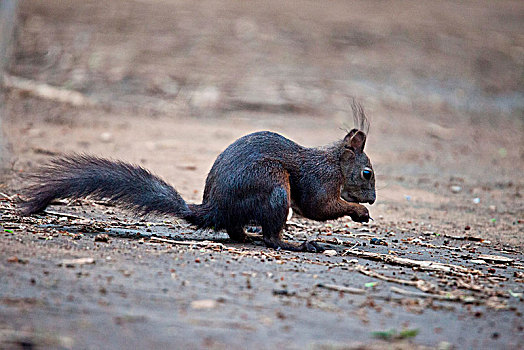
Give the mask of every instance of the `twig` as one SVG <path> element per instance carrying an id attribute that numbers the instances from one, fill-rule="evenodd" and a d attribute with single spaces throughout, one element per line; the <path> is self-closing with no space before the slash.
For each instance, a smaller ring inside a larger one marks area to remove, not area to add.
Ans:
<path id="1" fill-rule="evenodd" d="M 183 241 L 173 240 L 156 237 L 150 237 L 150 240 L 165 243 L 169 243 L 175 245 L 193 246 L 193 245 L 206 247 L 210 246 L 214 246 L 219 247 L 226 250 L 226 246 L 221 243 L 206 241 Z"/>
<path id="2" fill-rule="evenodd" d="M 469 269 L 460 265 L 447 264 L 431 261 L 423 261 L 406 258 L 397 257 L 392 255 L 375 253 L 358 250 L 348 249 L 341 255 L 351 255 L 377 261 L 382 261 L 387 263 L 418 268 L 422 270 L 433 271 L 439 271 L 449 273 L 475 274 L 482 275 L 482 274 L 479 270 Z"/>
<path id="3" fill-rule="evenodd" d="M 490 263 L 501 263 L 503 264 L 508 263 L 510 264 L 514 262 L 515 260 L 511 258 L 503 256 L 502 256 L 482 254 L 478 256 L 478 259 L 480 259 Z"/>
<path id="4" fill-rule="evenodd" d="M 45 215 L 46 214 L 58 216 L 71 218 L 74 219 L 85 219 L 85 218 L 71 214 L 57 212 L 48 210 L 44 210 Z"/>
<path id="5" fill-rule="evenodd" d="M 348 287 L 339 285 L 327 284 L 317 284 L 316 286 L 320 288 L 324 288 L 330 290 L 347 293 L 354 294 L 365 294 L 366 292 L 364 289 Z"/>
<path id="6" fill-rule="evenodd" d="M 471 236 L 457 236 L 445 234 L 441 235 L 446 238 L 448 238 L 458 240 L 466 240 L 470 241 L 483 242 L 484 240 L 483 238 Z"/>
<path id="7" fill-rule="evenodd" d="M 421 242 L 422 243 L 416 243 L 416 245 L 422 246 L 435 249 L 446 249 L 456 251 L 461 251 L 463 250 L 462 247 L 455 247 L 443 245 L 434 245 L 429 243 L 425 243 Z"/>
<path id="8" fill-rule="evenodd" d="M 356 270 L 365 275 L 383 280 L 389 282 L 397 283 L 399 284 L 413 286 L 425 292 L 432 290 L 437 290 L 436 286 L 426 281 L 422 280 L 417 280 L 415 281 L 400 279 L 383 275 L 376 272 L 368 269 L 358 264 L 355 268 Z"/>
<path id="9" fill-rule="evenodd" d="M 3 86 L 9 89 L 14 89 L 22 91 L 41 98 L 70 104 L 74 106 L 91 106 L 96 104 L 94 101 L 79 92 L 57 87 L 31 80 L 5 74 L 3 75 Z"/>
<path id="10" fill-rule="evenodd" d="M 16 194 L 12 196 L 10 196 L 2 192 L 0 192 L 0 195 L 4 197 L 9 201 L 13 201 L 16 195 Z"/>
<path id="11" fill-rule="evenodd" d="M 406 290 L 393 286 L 389 289 L 393 292 L 404 295 L 418 297 L 426 298 L 445 299 L 451 299 L 444 296 L 437 294 L 433 294 L 424 292 L 410 291 Z"/>
<path id="12" fill-rule="evenodd" d="M 469 296 L 462 298 L 461 297 L 449 294 L 443 295 L 430 293 L 411 291 L 406 290 L 393 286 L 390 289 L 392 292 L 404 295 L 423 298 L 429 298 L 446 301 L 457 301 L 465 303 L 473 303 L 477 301 L 475 298 Z"/>
<path id="13" fill-rule="evenodd" d="M 353 249 L 360 245 L 360 243 L 358 242 L 356 243 L 352 246 L 348 249 Z"/>
<path id="14" fill-rule="evenodd" d="M 130 222 L 116 221 L 112 220 L 114 221 L 109 222 L 110 225 L 115 226 L 129 227 L 130 226 L 143 226 L 147 227 L 152 226 L 165 226 L 170 227 L 168 226 L 173 226 L 175 225 L 171 223 L 157 222 Z"/>
<path id="15" fill-rule="evenodd" d="M 60 266 L 69 267 L 73 267 L 88 264 L 95 264 L 95 260 L 92 258 L 79 258 L 75 259 L 64 259 L 56 265 Z"/>
<path id="16" fill-rule="evenodd" d="M 378 238 L 376 234 L 368 233 L 351 233 L 350 236 L 363 237 Z"/>

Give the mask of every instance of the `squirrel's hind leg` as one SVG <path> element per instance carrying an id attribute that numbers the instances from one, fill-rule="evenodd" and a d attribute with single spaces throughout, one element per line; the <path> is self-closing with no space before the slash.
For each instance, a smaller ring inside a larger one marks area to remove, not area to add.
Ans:
<path id="1" fill-rule="evenodd" d="M 262 228 L 263 240 L 266 246 L 277 249 L 281 249 L 293 251 L 321 252 L 325 249 L 318 244 L 312 241 L 307 241 L 301 244 L 293 243 L 282 240 L 282 232 L 285 225 L 289 210 L 290 204 L 290 198 L 289 185 L 287 186 L 276 186 L 272 191 L 267 201 L 263 211 L 264 215 L 260 220 Z"/>
<path id="2" fill-rule="evenodd" d="M 227 228 L 226 231 L 231 239 L 234 241 L 243 243 L 246 242 L 252 242 L 252 238 L 248 235 L 247 235 L 242 226 L 234 226 Z"/>

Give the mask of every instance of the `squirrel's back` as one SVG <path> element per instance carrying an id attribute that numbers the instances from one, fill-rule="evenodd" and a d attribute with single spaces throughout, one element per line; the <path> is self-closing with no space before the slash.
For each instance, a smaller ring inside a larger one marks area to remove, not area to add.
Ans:
<path id="1" fill-rule="evenodd" d="M 307 148 L 303 147 L 281 135 L 270 131 L 262 131 L 246 135 L 238 139 L 226 148 L 217 158 L 207 176 L 203 199 L 204 203 L 208 202 L 210 198 L 216 199 L 225 195 L 217 192 L 227 188 L 231 190 L 240 189 L 244 191 L 251 189 L 256 192 L 258 183 L 264 180 L 263 175 L 259 175 L 269 166 L 273 166 L 278 163 L 284 169 L 289 172 L 293 172 L 299 165 L 300 159 Z"/>

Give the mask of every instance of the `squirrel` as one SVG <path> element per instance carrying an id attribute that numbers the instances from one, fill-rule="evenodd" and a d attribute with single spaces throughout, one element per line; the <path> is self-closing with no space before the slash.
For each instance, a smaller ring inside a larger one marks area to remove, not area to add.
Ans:
<path id="1" fill-rule="evenodd" d="M 119 206 L 138 214 L 165 214 L 184 219 L 200 228 L 225 229 L 232 240 L 242 242 L 251 240 L 243 228 L 255 224 L 261 227 L 263 241 L 267 247 L 295 251 L 322 252 L 324 247 L 313 241 L 306 241 L 300 244 L 284 241 L 282 235 L 290 207 L 306 218 L 321 221 L 335 219 L 347 215 L 357 222 L 368 222 L 370 218 L 367 208 L 359 203 L 373 204 L 376 198 L 375 187 L 375 175 L 369 159 L 364 151 L 367 132 L 354 127 L 343 139 L 325 147 L 313 148 L 304 147 L 276 133 L 267 131 L 257 132 L 241 137 L 225 149 L 216 159 L 207 177 L 202 204 L 188 204 L 175 189 L 163 180 L 142 167 L 122 162 L 86 155 L 73 155 L 56 158 L 33 175 L 34 183 L 26 189 L 27 200 L 20 204 L 21 215 L 41 212 L 55 199 L 90 197 L 97 199 L 106 199 Z M 353 103 L 353 114 L 361 129 L 369 126 L 362 107 Z"/>

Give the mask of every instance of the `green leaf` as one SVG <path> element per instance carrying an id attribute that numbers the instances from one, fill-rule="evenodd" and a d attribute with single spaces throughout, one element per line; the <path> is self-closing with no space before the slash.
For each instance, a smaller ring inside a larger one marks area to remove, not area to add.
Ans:
<path id="1" fill-rule="evenodd" d="M 384 340 L 401 339 L 412 338 L 418 335 L 419 331 L 419 329 L 404 329 L 398 333 L 395 329 L 391 329 L 387 331 L 378 331 L 372 332 L 372 336 L 376 338 L 379 338 Z"/>
<path id="2" fill-rule="evenodd" d="M 396 330 L 392 329 L 391 330 L 385 331 L 378 331 L 372 332 L 372 335 L 373 337 L 387 340 L 392 339 L 396 334 Z"/>
<path id="3" fill-rule="evenodd" d="M 4 233 L 5 232 L 13 234 L 14 233 L 13 230 L 8 229 L 4 229 Z"/>
<path id="4" fill-rule="evenodd" d="M 403 329 L 399 334 L 399 338 L 403 338 L 402 339 L 406 338 L 410 338 L 414 337 L 419 334 L 419 329 Z"/>

